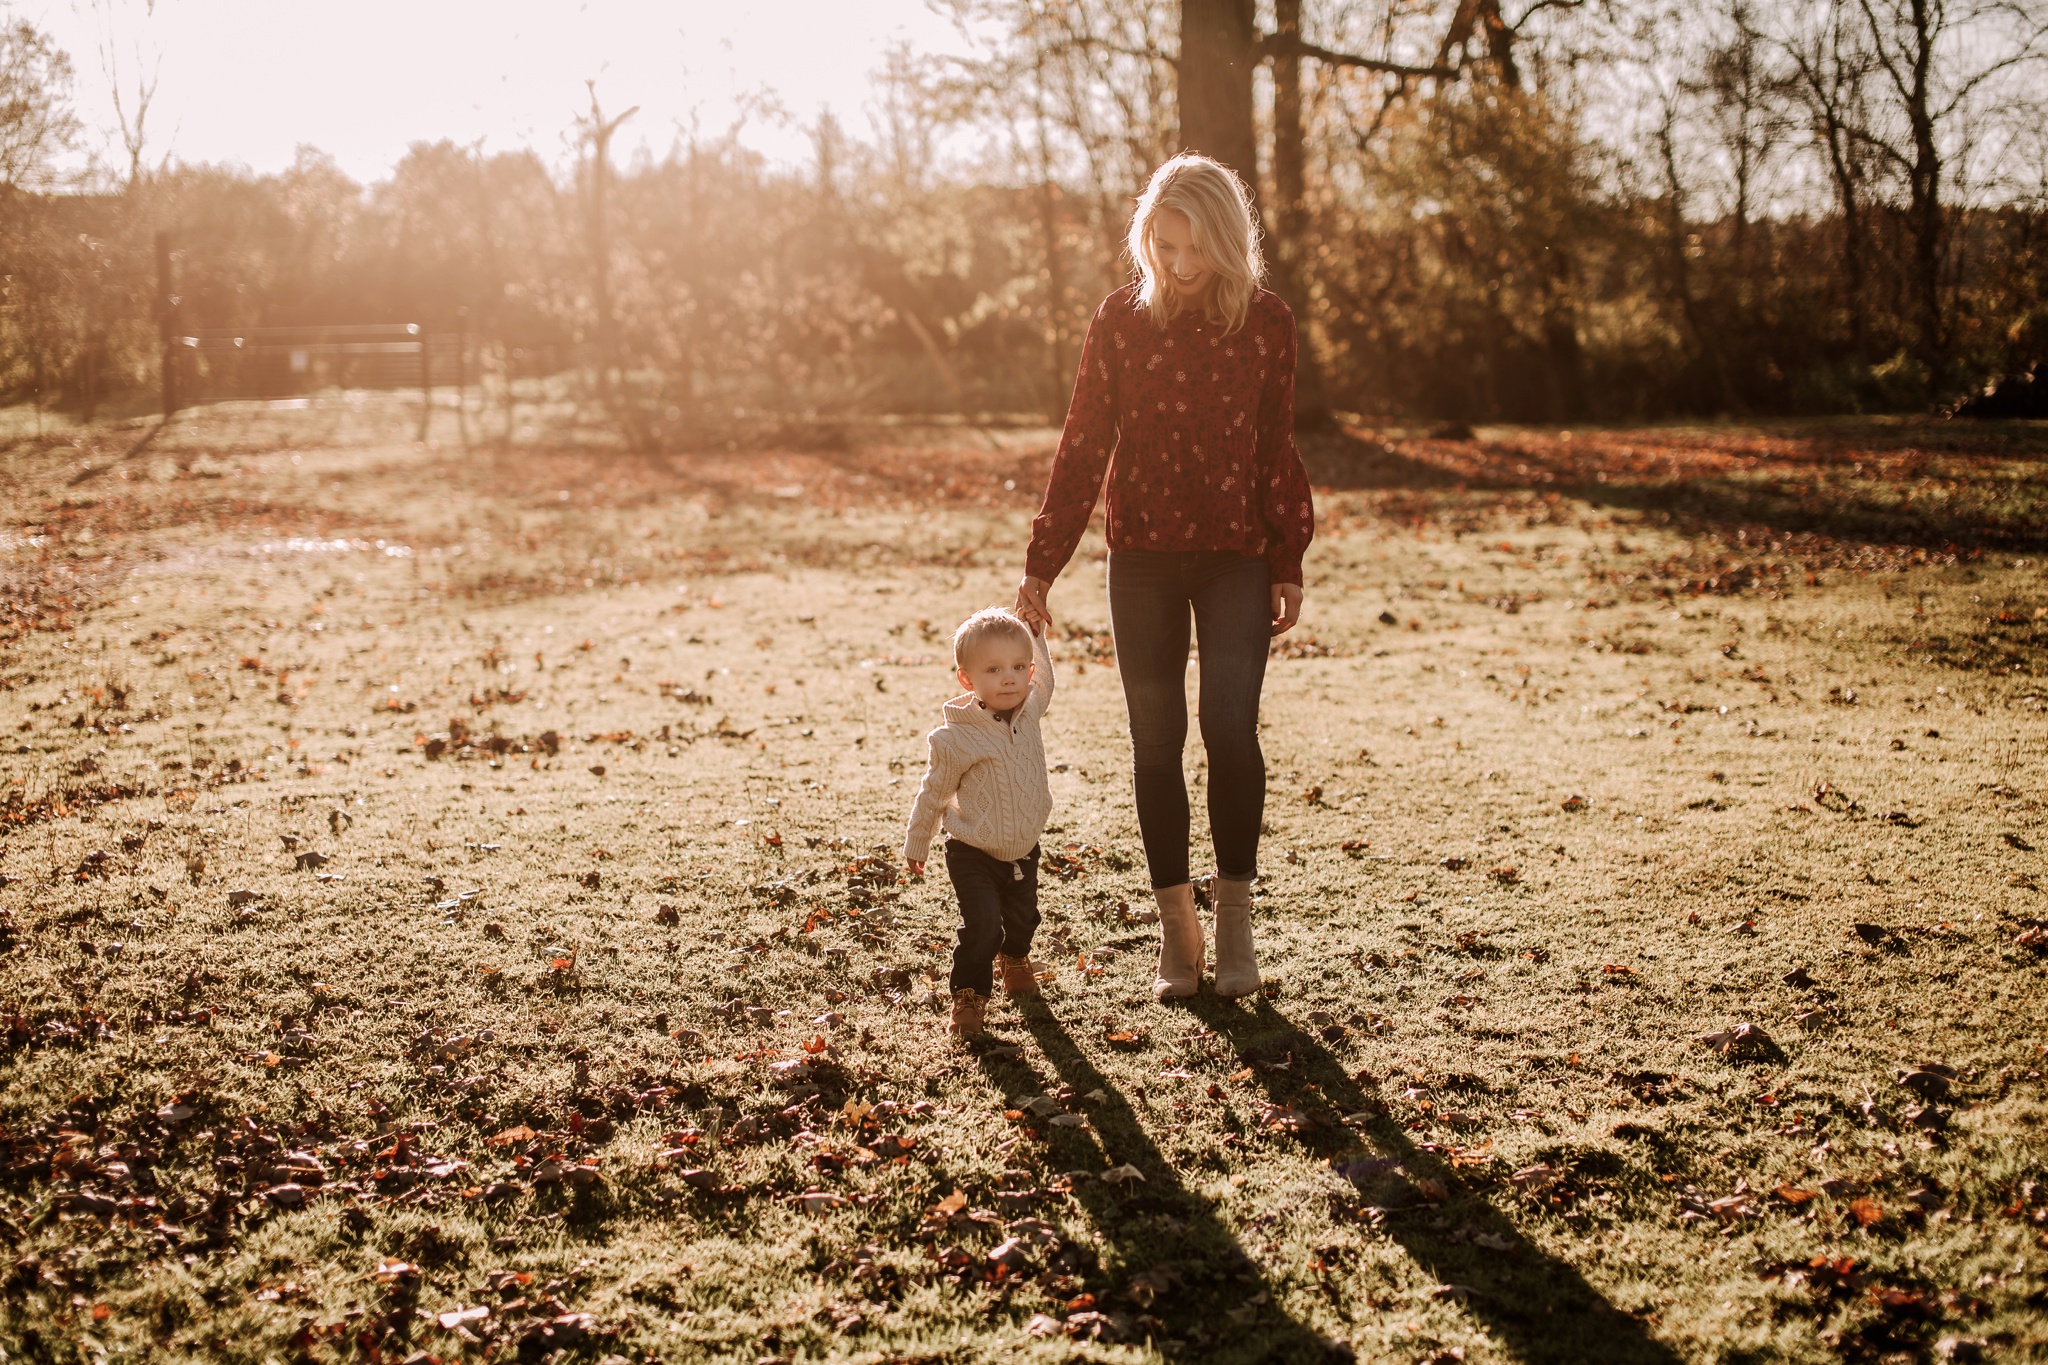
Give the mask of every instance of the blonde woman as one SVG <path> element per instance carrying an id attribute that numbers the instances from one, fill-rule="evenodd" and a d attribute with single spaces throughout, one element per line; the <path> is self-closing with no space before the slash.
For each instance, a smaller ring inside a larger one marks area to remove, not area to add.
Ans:
<path id="1" fill-rule="evenodd" d="M 1260 285 L 1263 268 L 1248 191 L 1231 171 L 1207 157 L 1182 154 L 1158 168 L 1139 202 L 1126 241 L 1139 278 L 1102 302 L 1087 333 L 1076 385 L 1041 510 L 1035 519 L 1016 611 L 1025 621 L 1052 624 L 1047 594 L 1082 538 L 1107 473 L 1108 592 L 1113 634 L 1130 723 L 1136 809 L 1163 931 L 1154 994 L 1162 1000 L 1195 994 L 1205 965 L 1204 940 L 1190 885 L 1190 809 L 1182 765 L 1187 729 L 1185 682 L 1192 622 L 1199 649 L 1199 719 L 1208 761 L 1208 814 L 1214 850 L 1215 990 L 1222 997 L 1246 996 L 1261 984 L 1248 914 L 1266 787 L 1257 723 L 1269 639 L 1293 627 L 1302 605 L 1302 557 L 1315 529 L 1310 487 L 1293 437 L 1296 329 L 1289 307 Z"/>

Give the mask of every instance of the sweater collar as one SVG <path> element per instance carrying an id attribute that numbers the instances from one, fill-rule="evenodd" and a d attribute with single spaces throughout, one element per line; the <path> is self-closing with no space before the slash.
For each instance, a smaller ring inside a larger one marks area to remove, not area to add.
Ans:
<path id="1" fill-rule="evenodd" d="M 991 726 L 1006 730 L 1012 728 L 1021 715 L 1021 707 L 1008 724 L 999 720 L 970 692 L 961 695 L 945 703 L 943 709 L 944 721 L 950 725 L 970 725 Z"/>

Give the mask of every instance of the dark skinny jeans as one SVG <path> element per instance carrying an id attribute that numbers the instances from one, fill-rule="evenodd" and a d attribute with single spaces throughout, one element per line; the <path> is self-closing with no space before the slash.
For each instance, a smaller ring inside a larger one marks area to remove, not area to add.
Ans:
<path id="1" fill-rule="evenodd" d="M 999 951 L 1012 958 L 1028 958 L 1034 933 L 1040 921 L 1037 896 L 1040 849 L 1035 846 L 1025 858 L 1008 863 L 962 840 L 948 838 L 943 853 L 961 913 L 949 984 L 952 993 L 967 987 L 987 997 L 993 990 L 993 960 Z"/>
<path id="2" fill-rule="evenodd" d="M 1108 564 L 1108 593 L 1115 649 L 1129 715 L 1136 809 L 1153 888 L 1177 886 L 1190 880 L 1190 809 L 1182 763 L 1187 731 L 1186 677 L 1191 621 L 1199 648 L 1199 722 L 1208 761 L 1207 805 L 1218 873 L 1232 879 L 1250 880 L 1255 874 L 1267 775 L 1256 727 L 1271 630 L 1270 576 L 1265 560 L 1226 551 L 1111 551 Z"/>

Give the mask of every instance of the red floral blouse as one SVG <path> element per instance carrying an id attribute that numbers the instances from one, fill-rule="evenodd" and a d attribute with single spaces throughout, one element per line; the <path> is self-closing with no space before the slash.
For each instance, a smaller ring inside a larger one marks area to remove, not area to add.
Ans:
<path id="1" fill-rule="evenodd" d="M 1302 583 L 1302 556 L 1314 533 L 1314 515 L 1309 484 L 1293 434 L 1297 326 L 1288 306 L 1269 290 L 1255 291 L 1244 327 L 1228 335 L 1198 311 L 1188 310 L 1160 329 L 1141 308 L 1135 283 L 1111 294 L 1100 306 L 1087 333 L 1075 389 L 1040 511 L 1034 519 L 1025 572 L 1049 582 L 1065 567 L 1086 529 L 1107 470 L 1106 537 L 1111 550 L 1231 550 L 1268 560 L 1273 584 Z"/>

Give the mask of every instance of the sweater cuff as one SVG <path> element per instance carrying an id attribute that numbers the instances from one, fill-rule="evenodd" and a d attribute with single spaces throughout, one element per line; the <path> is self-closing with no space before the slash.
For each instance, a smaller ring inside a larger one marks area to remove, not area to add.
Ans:
<path id="1" fill-rule="evenodd" d="M 1303 585 L 1303 551 L 1276 547 L 1268 551 L 1266 557 L 1269 567 L 1270 583 L 1275 586 L 1290 585 L 1299 587 Z"/>
<path id="2" fill-rule="evenodd" d="M 1025 574 L 1049 584 L 1055 581 L 1071 554 L 1056 561 L 1049 553 L 1034 544 L 1028 548 L 1025 563 Z"/>
<path id="3" fill-rule="evenodd" d="M 930 836 L 920 837 L 914 834 L 907 837 L 902 851 L 905 861 L 923 863 L 929 861 L 930 845 Z"/>

